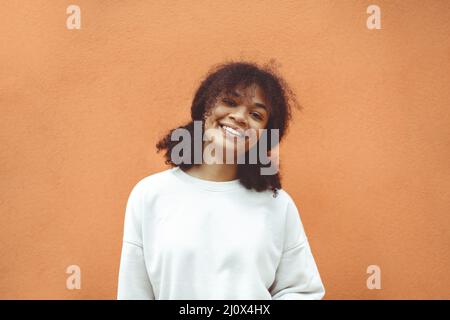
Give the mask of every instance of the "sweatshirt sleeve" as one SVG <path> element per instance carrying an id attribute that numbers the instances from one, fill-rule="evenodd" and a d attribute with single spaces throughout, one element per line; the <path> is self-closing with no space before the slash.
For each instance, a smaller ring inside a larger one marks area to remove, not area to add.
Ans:
<path id="1" fill-rule="evenodd" d="M 273 300 L 321 300 L 325 294 L 325 290 L 308 242 L 298 211 L 293 201 L 290 200 L 287 207 L 285 231 L 285 240 L 284 249 L 276 272 L 275 279 L 269 290 Z"/>
<path id="2" fill-rule="evenodd" d="M 142 239 L 142 216 L 143 212 L 141 183 L 138 183 L 131 192 L 127 202 L 125 213 L 124 230 L 118 280 L 117 300 L 154 300 L 153 288 L 146 269 Z"/>

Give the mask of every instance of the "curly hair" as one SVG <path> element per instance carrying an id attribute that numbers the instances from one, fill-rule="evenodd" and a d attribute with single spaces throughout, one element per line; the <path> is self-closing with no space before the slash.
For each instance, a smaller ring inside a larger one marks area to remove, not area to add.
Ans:
<path id="1" fill-rule="evenodd" d="M 283 79 L 275 70 L 275 60 L 271 59 L 264 67 L 252 62 L 240 61 L 236 62 L 230 61 L 214 65 L 205 76 L 195 94 L 191 107 L 191 121 L 180 127 L 171 130 L 156 144 L 157 152 L 164 150 L 165 163 L 173 167 L 177 165 L 171 159 L 172 150 L 178 142 L 171 139 L 172 132 L 181 128 L 188 130 L 192 137 L 194 133 L 194 121 L 202 121 L 202 135 L 204 131 L 204 121 L 206 117 L 222 94 L 230 94 L 235 88 L 240 86 L 247 87 L 256 84 L 262 89 L 269 104 L 269 117 L 266 129 L 279 129 L 279 139 L 272 144 L 270 140 L 270 135 L 267 136 L 268 145 L 274 147 L 285 136 L 291 117 L 291 105 L 301 110 L 301 106 L 297 102 L 295 94 Z M 259 192 L 271 189 L 276 197 L 278 189 L 281 189 L 281 178 L 279 172 L 272 175 L 260 175 L 260 168 L 265 167 L 258 159 L 256 164 L 250 164 L 246 161 L 242 164 L 237 164 L 237 175 L 241 184 L 248 189 L 253 189 Z M 195 165 L 193 159 L 188 163 L 182 162 L 178 164 L 181 169 L 187 169 Z M 194 155 L 193 146 L 190 155 Z M 245 155 L 247 160 L 248 150 Z"/>

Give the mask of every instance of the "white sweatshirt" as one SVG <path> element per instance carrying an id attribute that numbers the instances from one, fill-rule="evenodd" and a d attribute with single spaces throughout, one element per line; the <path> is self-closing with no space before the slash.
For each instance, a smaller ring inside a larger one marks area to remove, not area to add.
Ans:
<path id="1" fill-rule="evenodd" d="M 125 215 L 123 243 L 118 281 L 118 299 L 197 300 L 224 300 L 321 299 L 325 291 L 295 204 L 287 192 L 281 189 L 275 198 L 272 191 L 258 192 L 246 189 L 238 180 L 218 182 L 196 178 L 183 171 L 178 166 L 146 177 L 136 184 L 129 195 Z"/>

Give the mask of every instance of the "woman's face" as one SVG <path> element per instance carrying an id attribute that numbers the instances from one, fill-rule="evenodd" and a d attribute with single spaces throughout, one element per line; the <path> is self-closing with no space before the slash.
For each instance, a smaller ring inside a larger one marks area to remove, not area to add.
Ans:
<path id="1" fill-rule="evenodd" d="M 215 144 L 215 148 L 222 148 L 224 155 L 227 150 L 236 156 L 239 153 L 246 152 L 255 145 L 262 133 L 261 129 L 266 129 L 269 118 L 269 106 L 262 90 L 258 85 L 254 84 L 246 88 L 240 87 L 235 89 L 233 93 L 229 95 L 222 94 L 218 98 L 216 103 L 210 110 L 209 114 L 205 120 L 205 131 L 206 139 Z M 255 138 L 243 135 L 246 130 L 255 133 Z M 238 148 L 238 143 L 245 146 L 245 148 Z"/>

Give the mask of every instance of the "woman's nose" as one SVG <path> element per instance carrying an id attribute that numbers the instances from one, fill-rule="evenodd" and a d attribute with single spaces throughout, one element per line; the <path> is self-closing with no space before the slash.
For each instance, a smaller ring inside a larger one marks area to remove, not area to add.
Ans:
<path id="1" fill-rule="evenodd" d="M 246 125 L 246 113 L 245 108 L 241 108 L 240 110 L 236 110 L 232 113 L 231 113 L 229 117 L 238 123 L 239 123 L 242 125 Z"/>

